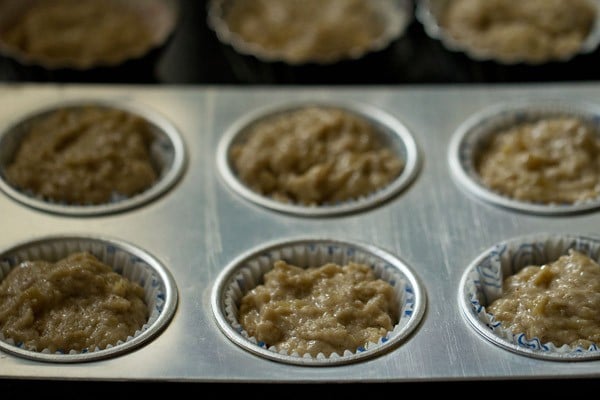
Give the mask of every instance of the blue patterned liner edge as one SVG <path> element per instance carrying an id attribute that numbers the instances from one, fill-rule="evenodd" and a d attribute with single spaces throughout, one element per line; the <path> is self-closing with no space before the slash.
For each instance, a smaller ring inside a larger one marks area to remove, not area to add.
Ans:
<path id="1" fill-rule="evenodd" d="M 503 327 L 499 321 L 495 320 L 494 316 L 486 311 L 486 306 L 502 295 L 502 284 L 504 279 L 528 265 L 543 265 L 556 260 L 562 255 L 567 254 L 569 249 L 575 249 L 587 255 L 598 262 L 600 258 L 600 238 L 596 238 L 569 234 L 540 234 L 521 237 L 499 243 L 488 249 L 470 264 L 461 280 L 459 300 L 464 315 L 475 329 L 485 337 L 500 346 L 520 354 L 545 359 L 573 361 L 577 360 L 600 359 L 600 350 L 596 344 L 586 348 L 563 345 L 558 347 L 552 343 L 543 343 L 537 338 L 527 338 L 524 333 L 512 331 Z"/>
<path id="2" fill-rule="evenodd" d="M 275 246 L 261 250 L 235 264 L 221 293 L 216 293 L 221 303 L 221 309 L 217 311 L 223 314 L 223 322 L 230 334 L 237 336 L 235 341 L 247 350 L 275 360 L 294 364 L 317 365 L 326 365 L 348 363 L 378 354 L 396 345 L 415 328 L 423 314 L 425 305 L 425 298 L 420 285 L 404 264 L 398 260 L 394 263 L 389 257 L 382 257 L 380 253 L 371 253 L 368 248 L 338 241 L 300 240 L 298 241 L 284 242 Z M 301 267 L 320 266 L 328 262 L 344 265 L 351 261 L 370 265 L 377 277 L 390 283 L 394 287 L 399 313 L 399 320 L 392 330 L 376 343 L 370 343 L 354 352 L 347 350 L 341 355 L 334 353 L 328 357 L 321 353 L 314 357 L 309 354 L 301 355 L 297 353 L 289 354 L 284 350 L 280 352 L 275 346 L 268 347 L 247 334 L 238 321 L 238 307 L 243 296 L 252 289 L 262 283 L 262 275 L 273 268 L 273 262 L 280 259 Z"/>
<path id="3" fill-rule="evenodd" d="M 145 258 L 144 254 L 136 254 L 129 251 L 126 245 L 122 245 L 117 242 L 89 237 L 57 237 L 43 239 L 15 247 L 0 254 L 0 281 L 4 278 L 11 269 L 28 260 L 37 260 L 56 261 L 78 251 L 88 251 L 94 255 L 101 261 L 111 266 L 114 271 L 139 284 L 145 289 L 145 301 L 148 307 L 149 315 L 147 322 L 131 336 L 124 341 L 120 341 L 103 349 L 88 349 L 81 352 L 74 350 L 52 353 L 47 349 L 38 350 L 24 347 L 23 343 L 16 343 L 12 338 L 6 338 L 0 332 L 0 348 L 11 353 L 34 360 L 56 362 L 72 362 L 89 361 L 113 356 L 130 350 L 147 340 L 159 330 L 159 325 L 164 323 L 174 311 L 174 303 L 177 296 L 173 290 L 174 282 L 164 280 L 171 278 L 162 271 L 158 271 L 154 261 Z"/>

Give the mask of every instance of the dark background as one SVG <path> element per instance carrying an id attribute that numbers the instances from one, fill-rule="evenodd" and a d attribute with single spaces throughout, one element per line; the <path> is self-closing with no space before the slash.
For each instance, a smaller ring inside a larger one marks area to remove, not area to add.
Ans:
<path id="1" fill-rule="evenodd" d="M 5 58 L 0 59 L 0 80 L 14 82 L 108 83 L 199 85 L 393 85 L 414 84 L 497 83 L 579 81 L 594 81 L 600 79 L 600 50 L 591 54 L 579 55 L 567 62 L 553 62 L 537 66 L 517 65 L 506 66 L 492 62 L 480 62 L 472 60 L 463 54 L 449 51 L 439 42 L 427 36 L 420 22 L 414 18 L 403 36 L 384 51 L 366 57 L 356 62 L 343 62 L 328 66 L 312 65 L 301 67 L 292 67 L 279 63 L 265 63 L 251 57 L 242 56 L 229 47 L 220 43 L 214 33 L 207 25 L 206 0 L 180 0 L 181 14 L 177 29 L 161 51 L 153 54 L 146 59 L 107 71 L 47 71 L 40 69 L 25 69 Z"/>
<path id="2" fill-rule="evenodd" d="M 206 23 L 206 4 L 204 0 L 181 0 L 181 14 L 177 30 L 161 51 L 138 63 L 107 71 L 48 71 L 23 67 L 5 58 L 0 58 L 0 82 L 63 83 L 181 85 L 331 85 L 373 85 L 468 84 L 494 84 L 593 81 L 600 80 L 600 51 L 575 57 L 572 61 L 534 66 L 519 65 L 506 66 L 490 62 L 476 62 L 461 54 L 448 51 L 437 41 L 426 35 L 419 21 L 413 19 L 405 34 L 382 53 L 358 62 L 342 63 L 331 66 L 319 66 L 291 67 L 276 63 L 268 64 L 238 54 L 230 48 L 221 44 Z M 457 393 L 474 393 L 472 390 L 510 394 L 552 394 L 567 388 L 592 390 L 600 387 L 600 379 L 524 380 L 515 377 L 511 380 L 450 382 L 416 382 L 374 385 L 362 384 L 316 384 L 312 385 L 262 384 L 233 385 L 222 383 L 58 381 L 41 381 L 25 379 L 0 380 L 0 390 L 4 395 L 43 394 L 57 394 L 64 398 L 80 396 L 84 393 L 106 396 L 132 394 L 143 396 L 190 389 L 194 395 L 209 395 L 209 392 L 197 392 L 198 388 L 206 386 L 221 393 L 235 393 L 268 395 L 290 393 L 352 394 L 363 395 L 373 394 L 375 390 L 394 390 L 407 391 L 414 395 L 413 388 L 421 394 L 437 394 L 440 388 Z"/>

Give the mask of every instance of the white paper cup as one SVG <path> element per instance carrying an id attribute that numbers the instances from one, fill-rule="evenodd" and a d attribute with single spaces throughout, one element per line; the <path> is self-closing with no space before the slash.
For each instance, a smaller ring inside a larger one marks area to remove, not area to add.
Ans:
<path id="1" fill-rule="evenodd" d="M 219 327 L 225 335 L 237 345 L 253 354 L 272 360 L 284 363 L 311 366 L 326 366 L 353 363 L 391 351 L 413 333 L 424 314 L 426 303 L 425 293 L 419 281 L 409 267 L 400 259 L 372 245 L 329 239 L 296 238 L 267 244 L 249 251 L 233 260 L 219 275 L 213 287 L 211 298 L 212 309 Z M 376 343 L 370 343 L 356 351 L 347 350 L 342 354 L 334 353 L 327 356 L 320 352 L 315 358 L 309 354 L 289 354 L 285 351 L 278 351 L 276 346 L 268 347 L 247 333 L 238 321 L 238 307 L 243 296 L 262 282 L 264 274 L 273 268 L 273 262 L 280 259 L 302 268 L 319 267 L 328 262 L 344 265 L 352 261 L 370 266 L 378 278 L 388 282 L 394 288 L 399 314 L 399 319 L 393 329 Z"/>
<path id="2" fill-rule="evenodd" d="M 31 360 L 46 362 L 65 363 L 86 362 L 115 357 L 134 350 L 147 343 L 163 331 L 172 318 L 177 307 L 178 299 L 177 287 L 170 273 L 162 263 L 147 252 L 128 243 L 118 240 L 88 235 L 65 235 L 38 238 L 27 242 L 17 244 L 0 252 L 0 280 L 4 279 L 7 273 L 24 261 L 44 260 L 50 262 L 55 262 L 75 252 L 88 251 L 102 262 L 112 267 L 114 271 L 143 287 L 145 294 L 144 299 L 147 305 L 149 317 L 146 323 L 129 338 L 102 349 L 88 349 L 84 351 L 69 351 L 52 353 L 47 349 L 29 349 L 0 333 L 0 349 L 8 353 Z"/>
<path id="3" fill-rule="evenodd" d="M 140 206 L 156 198 L 166 192 L 175 184 L 182 174 L 185 166 L 185 147 L 179 132 L 171 122 L 153 110 L 128 101 L 90 98 L 86 99 L 79 99 L 54 103 L 21 116 L 0 131 L 0 190 L 4 191 L 8 196 L 23 204 L 43 211 L 70 216 L 95 216 L 116 213 Z M 157 171 L 158 178 L 154 184 L 139 194 L 130 197 L 116 199 L 105 204 L 93 204 L 89 205 L 60 203 L 43 198 L 34 193 L 27 192 L 13 186 L 5 179 L 4 172 L 13 159 L 21 141 L 27 133 L 32 122 L 43 118 L 59 109 L 70 108 L 81 108 L 87 106 L 120 110 L 141 117 L 149 124 L 153 139 L 150 148 L 150 155 L 153 166 Z"/>
<path id="4" fill-rule="evenodd" d="M 217 152 L 217 164 L 220 174 L 231 189 L 246 199 L 263 207 L 277 211 L 307 217 L 317 217 L 347 214 L 374 207 L 390 199 L 402 191 L 411 183 L 418 173 L 420 165 L 420 154 L 416 143 L 409 129 L 399 120 L 380 109 L 362 103 L 338 102 L 294 102 L 287 104 L 262 108 L 245 115 L 233 123 L 223 135 L 218 145 Z M 249 129 L 256 123 L 266 119 L 309 107 L 323 107 L 343 110 L 364 119 L 373 125 L 380 136 L 383 143 L 397 155 L 404 163 L 404 167 L 400 174 L 386 186 L 362 197 L 334 204 L 325 204 L 314 206 L 282 202 L 260 194 L 252 190 L 239 179 L 235 171 L 230 158 L 231 147 L 246 140 Z"/>
<path id="5" fill-rule="evenodd" d="M 543 343 L 537 338 L 527 338 L 523 332 L 511 332 L 486 311 L 486 307 L 502 295 L 503 280 L 529 265 L 543 265 L 557 260 L 560 256 L 568 254 L 568 249 L 576 249 L 598 262 L 600 258 L 600 239 L 589 236 L 583 236 L 572 234 L 548 233 L 540 233 L 508 239 L 487 249 L 471 262 L 463 274 L 460 283 L 458 300 L 461 311 L 466 320 L 482 337 L 503 348 L 525 356 L 542 359 L 562 361 L 578 361 L 600 359 L 600 350 L 597 344 L 589 348 L 573 347 L 567 345 L 557 346 L 552 343 Z"/>

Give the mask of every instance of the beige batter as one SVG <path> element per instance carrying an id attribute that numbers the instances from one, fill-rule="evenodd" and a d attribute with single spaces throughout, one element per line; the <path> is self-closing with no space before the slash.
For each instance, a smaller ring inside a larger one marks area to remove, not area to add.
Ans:
<path id="1" fill-rule="evenodd" d="M 240 0 L 232 2 L 224 18 L 230 31 L 240 36 L 248 45 L 248 49 L 258 48 L 260 53 L 264 52 L 291 63 L 318 62 L 337 60 L 350 57 L 350 55 L 364 53 L 384 32 L 385 27 L 369 0 Z"/>
<path id="2" fill-rule="evenodd" d="M 75 0 L 39 0 L 23 14 L 0 38 L 5 43 L 38 60 L 67 65 L 90 66 L 102 64 L 112 64 L 143 53 L 152 45 L 152 33 L 137 13 L 119 1 Z"/>
<path id="3" fill-rule="evenodd" d="M 13 161 L 7 168 L 5 173 L 7 182 L 15 187 L 52 201 L 78 205 L 107 203 L 137 194 L 152 186 L 157 178 L 157 172 L 152 166 L 149 148 L 153 137 L 148 123 L 142 118 L 120 110 L 91 106 L 60 109 L 32 124 L 26 136 L 22 141 Z"/>
<path id="4" fill-rule="evenodd" d="M 43 261 L 25 261 L 11 270 L 0 283 L 0 330 L 6 339 L 12 338 L 17 343 L 23 343 L 25 348 L 34 348 L 40 351 L 47 348 L 52 352 L 73 350 L 80 351 L 87 349 L 92 352 L 96 347 L 103 350 L 108 345 L 115 345 L 120 340 L 124 341 L 147 322 L 148 310 L 144 300 L 144 288 L 128 280 L 87 252 L 73 254 L 54 263 Z"/>
<path id="5" fill-rule="evenodd" d="M 506 328 L 510 328 L 513 333 L 525 333 L 527 338 L 537 337 L 544 343 L 551 342 L 559 347 L 564 344 L 572 346 L 582 345 L 585 349 L 593 343 L 600 344 L 600 270 L 600 265 L 589 257 L 571 249 L 568 254 L 561 257 L 555 261 L 541 266 L 528 266 L 505 279 L 503 286 L 503 295 L 487 307 L 487 311 L 493 314 Z"/>
<path id="6" fill-rule="evenodd" d="M 557 117 L 530 123 L 525 123 L 495 134 L 489 144 L 478 157 L 476 167 L 484 184 L 495 191 L 518 200 L 543 203 L 572 204 L 596 198 L 600 195 L 600 134 L 577 118 Z"/>
<path id="7" fill-rule="evenodd" d="M 596 7 L 587 0 L 451 0 L 442 16 L 440 24 L 448 34 L 468 48 L 496 59 L 512 61 L 544 62 L 568 57 L 578 52 L 591 30 L 596 17 Z"/>
<path id="8" fill-rule="evenodd" d="M 296 352 L 300 355 L 308 353 L 315 357 L 319 352 L 329 357 L 333 352 L 342 355 L 346 349 L 353 352 L 370 342 L 376 343 L 390 331 L 397 322 L 399 313 L 394 291 L 390 284 L 376 277 L 373 271 L 366 265 L 351 262 L 343 266 L 331 262 L 319 267 L 301 268 L 282 261 L 276 261 L 273 270 L 266 273 L 264 277 L 264 284 L 258 286 L 244 296 L 241 301 L 239 313 L 239 320 L 244 329 L 252 336 L 270 346 L 276 346 L 278 350 L 285 350 L 290 354 Z"/>
<path id="9" fill-rule="evenodd" d="M 363 118 L 339 109 L 318 107 L 308 107 L 268 118 L 252 126 L 248 132 L 247 140 L 232 147 L 230 155 L 234 169 L 241 181 L 254 191 L 282 202 L 309 205 L 333 204 L 353 200 L 371 194 L 392 182 L 403 171 L 404 163 L 390 148 L 385 148 L 375 127 Z"/>

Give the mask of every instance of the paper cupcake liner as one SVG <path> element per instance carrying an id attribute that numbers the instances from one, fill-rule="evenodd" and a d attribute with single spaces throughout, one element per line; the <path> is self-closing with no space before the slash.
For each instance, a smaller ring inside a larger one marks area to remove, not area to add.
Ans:
<path id="1" fill-rule="evenodd" d="M 91 71 L 102 68 L 113 68 L 132 60 L 138 60 L 157 49 L 165 45 L 176 29 L 179 17 L 179 4 L 177 0 L 111 0 L 119 4 L 124 4 L 131 8 L 141 20 L 151 27 L 152 39 L 148 46 L 126 55 L 122 59 L 107 61 L 99 60 L 92 63 L 88 61 L 70 62 L 31 55 L 2 41 L 0 36 L 0 54 L 24 67 L 39 67 L 49 71 L 69 70 L 77 72 Z M 15 19 L 30 7 L 42 0 L 9 0 L 0 2 L 0 31 L 4 31 L 14 23 Z"/>
<path id="2" fill-rule="evenodd" d="M 594 127 L 596 131 L 600 133 L 600 107 L 594 104 L 581 102 L 572 102 L 556 99 L 527 99 L 498 104 L 480 111 L 466 120 L 457 128 L 450 141 L 448 158 L 453 178 L 461 188 L 478 198 L 498 206 L 522 212 L 545 215 L 573 214 L 592 210 L 600 207 L 600 197 L 571 204 L 551 204 L 520 201 L 492 190 L 482 182 L 474 164 L 475 157 L 490 137 L 500 130 L 504 130 L 519 124 L 538 121 L 545 118 L 560 117 L 574 117 Z"/>
<path id="3" fill-rule="evenodd" d="M 346 102 L 294 102 L 289 104 L 267 107 L 251 112 L 234 122 L 221 138 L 217 150 L 217 164 L 220 174 L 231 189 L 246 199 L 266 208 L 285 213 L 308 217 L 316 217 L 329 216 L 352 213 L 377 206 L 393 197 L 402 191 L 411 183 L 418 173 L 420 165 L 420 157 L 419 150 L 412 134 L 402 122 L 380 109 L 365 104 Z M 362 197 L 334 204 L 326 204 L 313 206 L 291 203 L 285 203 L 260 194 L 251 189 L 237 177 L 228 154 L 232 146 L 243 141 L 249 128 L 257 121 L 312 106 L 341 109 L 363 118 L 373 124 L 381 135 L 383 141 L 403 160 L 405 165 L 400 175 L 387 185 L 372 193 Z"/>
<path id="4" fill-rule="evenodd" d="M 368 46 L 350 50 L 345 54 L 334 57 L 323 58 L 322 56 L 311 59 L 299 61 L 288 60 L 282 55 L 246 41 L 236 33 L 230 30 L 225 19 L 226 14 L 235 0 L 211 0 L 208 4 L 208 10 L 207 21 L 208 25 L 215 33 L 220 42 L 231 47 L 240 54 L 255 57 L 259 60 L 267 63 L 282 62 L 291 65 L 331 65 L 342 61 L 357 60 L 370 53 L 381 51 L 403 35 L 412 20 L 413 14 L 413 4 L 411 0 L 369 0 L 370 4 L 376 12 L 385 28 L 384 32 Z"/>
<path id="5" fill-rule="evenodd" d="M 23 116 L 0 131 L 0 190 L 4 191 L 8 196 L 23 204 L 43 211 L 70 216 L 93 216 L 121 212 L 144 204 L 158 197 L 172 187 L 182 174 L 185 162 L 184 143 L 177 129 L 165 118 L 153 111 L 135 104 L 120 100 L 98 99 L 76 99 L 52 104 Z M 31 123 L 59 109 L 93 106 L 104 108 L 121 110 L 141 117 L 149 124 L 154 138 L 150 150 L 150 154 L 153 165 L 159 172 L 157 180 L 153 185 L 137 195 L 129 197 L 114 197 L 110 203 L 89 205 L 67 204 L 48 200 L 28 191 L 23 191 L 9 184 L 5 177 L 5 170 L 12 160 L 20 142 L 26 134 Z"/>
<path id="6" fill-rule="evenodd" d="M 485 251 L 468 266 L 461 279 L 459 297 L 459 304 L 468 323 L 481 335 L 496 345 L 522 355 L 543 359 L 565 361 L 572 361 L 600 359 L 600 350 L 596 344 L 586 348 L 565 345 L 559 346 L 549 342 L 544 344 L 537 338 L 527 338 L 523 332 L 513 332 L 505 327 L 486 311 L 486 306 L 502 295 L 503 280 L 529 265 L 543 265 L 555 261 L 561 256 L 567 254 L 569 249 L 576 249 L 598 262 L 600 258 L 600 239 L 572 234 L 559 234 L 539 233 L 515 238 L 499 243 Z"/>
<path id="7" fill-rule="evenodd" d="M 127 243 L 115 240 L 81 235 L 83 236 L 59 236 L 42 238 L 19 244 L 0 252 L 0 282 L 10 270 L 25 261 L 41 260 L 55 262 L 75 252 L 88 251 L 104 263 L 112 267 L 114 271 L 143 287 L 145 294 L 144 298 L 148 307 L 149 317 L 146 323 L 131 336 L 124 341 L 120 341 L 104 348 L 87 349 L 81 352 L 74 350 L 52 353 L 48 348 L 39 350 L 28 348 L 22 343 L 16 342 L 0 333 L 0 349 L 17 356 L 37 361 L 62 363 L 85 362 L 113 357 L 132 351 L 151 340 L 164 329 L 172 317 L 177 307 L 178 295 L 175 283 L 168 270 L 156 259 L 146 252 Z"/>
<path id="8" fill-rule="evenodd" d="M 368 245 L 328 239 L 309 239 L 299 238 L 269 244 L 252 250 L 234 260 L 224 269 L 215 282 L 211 297 L 212 308 L 219 327 L 229 339 L 239 346 L 252 353 L 268 359 L 284 363 L 311 366 L 327 366 L 357 362 L 390 351 L 408 337 L 418 325 L 424 313 L 426 302 L 424 290 L 414 274 L 404 262 L 381 249 Z M 248 334 L 238 322 L 238 309 L 242 296 L 263 282 L 263 275 L 273 268 L 273 262 L 281 259 L 302 268 L 319 267 L 329 262 L 344 265 L 352 261 L 370 266 L 378 278 L 390 283 L 394 290 L 399 312 L 399 319 L 394 328 L 376 343 L 369 343 L 355 351 L 346 350 L 343 354 L 334 353 L 328 356 L 320 352 L 315 358 L 309 354 L 288 353 L 284 350 L 280 351 L 274 346 L 269 347 Z"/>
<path id="9" fill-rule="evenodd" d="M 588 54 L 594 52 L 600 44 L 600 0 L 592 0 L 590 3 L 596 7 L 596 20 L 590 32 L 587 37 L 583 42 L 578 52 L 566 55 L 561 58 L 555 58 L 545 61 L 535 62 L 528 60 L 502 58 L 497 56 L 494 56 L 485 51 L 474 48 L 461 43 L 448 34 L 442 26 L 438 22 L 445 8 L 451 0 L 421 0 L 417 2 L 415 13 L 417 19 L 423 26 L 425 31 L 432 39 L 439 40 L 446 49 L 453 52 L 463 53 L 473 60 L 478 61 L 493 61 L 499 64 L 507 66 L 521 64 L 534 66 L 552 62 L 567 62 L 579 55 Z"/>

